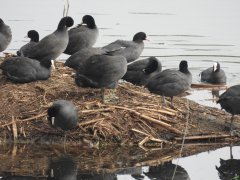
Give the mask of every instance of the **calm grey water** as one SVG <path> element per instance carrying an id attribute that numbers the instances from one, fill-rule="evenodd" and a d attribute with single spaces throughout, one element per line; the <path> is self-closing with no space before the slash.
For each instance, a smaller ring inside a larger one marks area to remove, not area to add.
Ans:
<path id="1" fill-rule="evenodd" d="M 219 61 L 227 76 L 227 86 L 239 84 L 240 70 L 240 25 L 239 21 L 240 13 L 240 0 L 234 0 L 147 0 L 123 0 L 119 1 L 105 0 L 89 0 L 85 1 L 81 0 L 69 0 L 70 4 L 69 15 L 73 17 L 76 24 L 80 23 L 83 15 L 88 14 L 93 15 L 100 30 L 100 36 L 96 46 L 102 46 L 111 42 L 117 39 L 131 39 L 136 32 L 143 31 L 147 33 L 149 41 L 145 41 L 145 48 L 141 58 L 151 56 L 157 56 L 162 62 L 164 69 L 169 68 L 177 68 L 180 60 L 188 60 L 194 83 L 199 83 L 199 73 L 206 68 L 211 67 L 214 61 Z M 29 39 L 24 39 L 28 30 L 33 29 L 37 30 L 40 34 L 41 38 L 55 30 L 59 21 L 63 14 L 64 0 L 0 0 L 0 16 L 7 24 L 11 26 L 13 34 L 13 39 L 9 47 L 5 52 L 15 52 Z M 219 179 L 213 165 L 217 165 L 219 157 L 225 158 L 228 153 L 224 148 L 210 153 L 211 155 L 204 153 L 186 158 L 182 158 L 179 163 L 182 166 L 187 170 L 192 180 L 203 179 Z M 192 90 L 188 98 L 204 105 L 220 107 L 213 102 L 211 90 Z M 130 176 L 119 175 L 118 179 L 131 179 Z M 69 56 L 61 54 L 60 59 L 64 60 Z M 239 156 L 239 148 L 236 148 L 236 156 Z M 199 161 L 192 166 L 194 161 Z"/>

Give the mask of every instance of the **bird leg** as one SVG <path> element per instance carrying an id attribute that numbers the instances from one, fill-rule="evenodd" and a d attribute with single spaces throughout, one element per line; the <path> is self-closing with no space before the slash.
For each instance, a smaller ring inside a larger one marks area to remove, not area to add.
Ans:
<path id="1" fill-rule="evenodd" d="M 234 117 L 234 115 L 232 115 L 230 125 L 230 136 L 233 136 L 232 127 L 233 129 L 232 125 Z"/>
<path id="2" fill-rule="evenodd" d="M 102 95 L 103 99 L 102 97 L 103 103 L 105 103 L 114 102 L 118 100 L 119 99 L 116 95 L 116 89 L 108 89 L 107 94 L 106 96 L 105 92 L 106 94 L 106 90 L 104 87 L 102 90 Z M 104 88 L 104 92 L 103 90 Z"/>
<path id="3" fill-rule="evenodd" d="M 66 132 L 64 130 L 64 152 L 66 152 Z"/>
<path id="4" fill-rule="evenodd" d="M 165 107 L 166 106 L 166 102 L 164 94 L 162 97 L 162 103 Z"/>
<path id="5" fill-rule="evenodd" d="M 105 88 L 101 88 L 101 90 L 102 102 L 105 103 Z"/>
<path id="6" fill-rule="evenodd" d="M 171 98 L 171 107 L 175 107 L 173 105 L 173 95 Z"/>

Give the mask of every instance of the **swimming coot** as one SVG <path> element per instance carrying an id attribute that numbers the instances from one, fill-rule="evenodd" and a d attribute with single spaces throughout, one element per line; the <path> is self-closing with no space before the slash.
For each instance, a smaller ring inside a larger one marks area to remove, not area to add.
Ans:
<path id="1" fill-rule="evenodd" d="M 64 53 L 71 55 L 84 48 L 88 48 L 93 46 L 96 42 L 99 34 L 99 31 L 95 23 L 95 22 L 94 18 L 90 15 L 84 15 L 82 19 L 82 23 L 78 25 L 79 26 L 73 28 L 68 31 L 69 35 L 69 40 L 68 45 Z"/>
<path id="2" fill-rule="evenodd" d="M 188 69 L 188 65 L 187 61 L 181 61 L 179 65 L 179 70 L 174 70 L 168 69 L 161 72 L 150 78 L 146 85 L 150 92 L 161 95 L 163 97 L 163 101 L 165 96 L 170 97 L 171 97 L 171 105 L 173 105 L 173 96 L 175 96 L 179 95 L 189 89 L 191 85 L 192 81 L 192 76 Z"/>
<path id="3" fill-rule="evenodd" d="M 226 83 L 226 77 L 225 73 L 220 67 L 220 66 L 219 62 L 215 62 L 213 65 L 213 67 L 211 67 L 201 72 L 201 80 L 202 82 L 206 82 L 216 84 Z"/>
<path id="4" fill-rule="evenodd" d="M 123 78 L 121 78 L 125 80 L 132 83 L 133 84 L 141 86 L 146 84 L 149 78 L 153 77 L 156 74 L 160 72 L 161 72 L 162 68 L 161 62 L 155 57 L 149 57 L 149 58 L 138 60 L 128 64 L 127 71 Z"/>
<path id="5" fill-rule="evenodd" d="M 147 37 L 145 33 L 143 32 L 139 32 L 135 34 L 132 41 L 118 40 L 115 41 L 103 47 L 103 49 L 109 52 L 109 54 L 121 56 L 124 56 L 126 59 L 128 63 L 138 59 L 142 52 L 144 48 L 144 44 L 143 40 L 146 40 Z"/>

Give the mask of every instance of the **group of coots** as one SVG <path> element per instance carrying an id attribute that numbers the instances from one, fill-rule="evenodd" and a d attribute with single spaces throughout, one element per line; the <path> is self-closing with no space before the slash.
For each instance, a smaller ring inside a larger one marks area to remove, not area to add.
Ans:
<path id="1" fill-rule="evenodd" d="M 65 65 L 75 70 L 75 81 L 78 86 L 82 87 L 99 88 L 103 90 L 106 88 L 115 89 L 119 80 L 123 79 L 136 85 L 145 86 L 150 92 L 158 94 L 162 96 L 164 101 L 164 97 L 171 97 L 171 104 L 173 105 L 172 98 L 184 92 L 190 88 L 192 81 L 192 76 L 188 69 L 188 62 L 184 60 L 180 62 L 178 70 L 168 69 L 162 71 L 162 66 L 160 61 L 155 57 L 151 57 L 138 60 L 144 48 L 144 42 L 147 38 L 146 33 L 142 32 L 136 33 L 131 41 L 123 40 L 117 40 L 103 47 L 93 47 L 97 40 L 99 35 L 99 31 L 93 17 L 89 15 L 85 15 L 82 19 L 82 23 L 68 30 L 74 24 L 74 20 L 69 16 L 61 18 L 56 30 L 52 33 L 39 40 L 39 35 L 37 31 L 33 30 L 28 31 L 28 35 L 30 42 L 21 47 L 15 56 L 6 59 L 0 66 L 2 72 L 8 79 L 14 83 L 27 83 L 39 80 L 47 80 L 51 75 L 51 68 L 52 60 L 54 60 L 62 53 L 72 55 L 65 61 Z M 76 110 L 73 104 L 64 100 L 57 100 L 48 111 L 49 118 L 54 126 L 58 126 L 64 130 L 73 129 L 77 124 L 77 115 Z M 233 115 L 240 114 L 240 84 L 230 88 L 224 93 L 220 97 L 218 101 L 221 105 L 221 107 Z M 226 83 L 226 77 L 224 71 L 220 69 L 220 65 L 217 61 L 213 66 L 205 70 L 201 74 L 201 81 L 211 83 Z M 12 36 L 10 27 L 6 25 L 2 19 L 0 19 L 0 52 L 4 51 L 11 41 Z"/>

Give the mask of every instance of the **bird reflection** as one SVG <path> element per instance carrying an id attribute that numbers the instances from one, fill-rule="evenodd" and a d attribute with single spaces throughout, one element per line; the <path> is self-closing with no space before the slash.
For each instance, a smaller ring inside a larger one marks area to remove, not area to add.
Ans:
<path id="1" fill-rule="evenodd" d="M 48 174 L 48 180 L 77 180 L 77 165 L 76 163 L 71 156 L 65 155 L 57 159 L 51 159 L 49 163 Z"/>
<path id="2" fill-rule="evenodd" d="M 148 178 L 156 180 L 190 180 L 189 176 L 186 170 L 180 166 L 175 164 L 172 164 L 172 162 L 168 162 L 161 165 L 155 166 L 151 166 L 149 167 L 149 171 L 145 173 L 144 171 L 144 173 Z M 176 171 L 174 177 L 173 176 L 175 169 L 176 167 Z"/>
<path id="3" fill-rule="evenodd" d="M 9 175 L 7 176 L 6 176 L 2 178 L 0 178 L 2 180 L 46 180 L 46 178 L 44 177 L 39 177 L 25 176 L 16 176 L 12 175 L 14 176 Z"/>
<path id="4" fill-rule="evenodd" d="M 230 146 L 230 159 L 224 160 L 220 158 L 220 165 L 218 168 L 216 165 L 216 168 L 218 172 L 219 178 L 222 180 L 230 180 L 236 179 L 238 178 L 235 178 L 240 176 L 240 159 L 234 159 L 232 153 L 232 146 Z"/>

